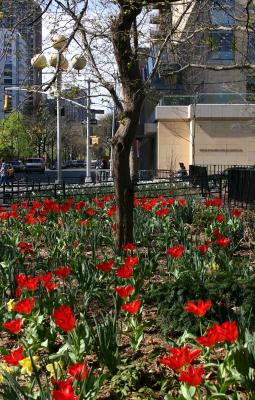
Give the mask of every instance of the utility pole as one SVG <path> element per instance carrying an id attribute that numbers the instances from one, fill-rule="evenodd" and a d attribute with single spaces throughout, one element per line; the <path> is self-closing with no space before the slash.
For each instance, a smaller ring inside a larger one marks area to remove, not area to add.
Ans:
<path id="1" fill-rule="evenodd" d="M 91 175 L 91 164 L 90 145 L 90 120 L 91 116 L 90 105 L 90 95 L 91 97 L 90 90 L 91 89 L 90 86 L 91 82 L 89 78 L 87 81 L 87 106 L 86 113 L 87 111 L 86 120 L 86 128 L 87 126 L 86 133 L 86 174 L 85 183 L 90 183 L 92 182 Z"/>

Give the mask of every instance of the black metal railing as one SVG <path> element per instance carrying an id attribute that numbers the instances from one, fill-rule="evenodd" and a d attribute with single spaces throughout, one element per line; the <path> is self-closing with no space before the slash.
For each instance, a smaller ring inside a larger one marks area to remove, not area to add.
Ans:
<path id="1" fill-rule="evenodd" d="M 222 198 L 227 201 L 240 201 L 244 203 L 250 204 L 254 202 L 255 194 L 255 188 L 253 193 L 253 188 L 255 180 L 255 170 L 254 166 L 242 165 L 237 166 L 233 165 L 191 165 L 188 170 L 182 169 L 177 172 L 170 170 L 140 170 L 135 181 L 135 192 L 136 196 L 153 197 L 159 194 L 170 197 L 202 197 L 216 196 Z M 56 184 L 48 180 L 44 182 L 40 180 L 18 180 L 10 183 L 10 187 L 5 184 L 0 188 L 0 203 L 6 204 L 24 199 L 46 198 L 51 197 L 58 198 L 71 196 L 87 198 L 98 197 L 108 194 L 114 194 L 113 183 L 109 170 L 97 170 L 95 178 L 91 184 L 85 183 L 85 176 L 73 177 L 73 180 L 65 180 L 60 184 Z"/>

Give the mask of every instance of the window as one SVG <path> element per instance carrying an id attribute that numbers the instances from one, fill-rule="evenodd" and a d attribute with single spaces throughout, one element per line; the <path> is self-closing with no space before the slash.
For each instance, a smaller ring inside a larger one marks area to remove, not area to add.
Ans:
<path id="1" fill-rule="evenodd" d="M 249 62 L 254 62 L 255 60 L 255 34 L 254 32 L 250 32 L 248 33 L 247 50 L 247 58 Z"/>
<path id="2" fill-rule="evenodd" d="M 234 36 L 233 32 L 216 31 L 211 33 L 209 40 L 210 50 L 209 59 L 214 60 L 233 60 L 234 58 Z"/>
<path id="3" fill-rule="evenodd" d="M 210 10 L 211 17 L 211 21 L 213 25 L 231 26 L 234 22 L 234 18 L 235 1 L 233 0 L 213 0 L 211 6 L 211 12 Z"/>

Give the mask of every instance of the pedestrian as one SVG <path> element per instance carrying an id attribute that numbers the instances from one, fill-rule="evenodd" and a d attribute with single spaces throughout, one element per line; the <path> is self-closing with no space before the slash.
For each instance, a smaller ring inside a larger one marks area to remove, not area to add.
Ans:
<path id="1" fill-rule="evenodd" d="M 1 167 L 0 172 L 0 187 L 3 184 L 5 184 L 9 186 L 10 186 L 9 179 L 8 170 L 8 166 L 4 159 L 2 159 Z"/>

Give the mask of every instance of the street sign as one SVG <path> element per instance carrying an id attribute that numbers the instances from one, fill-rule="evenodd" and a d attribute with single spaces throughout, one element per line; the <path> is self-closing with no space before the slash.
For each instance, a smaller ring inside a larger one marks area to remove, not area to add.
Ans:
<path id="1" fill-rule="evenodd" d="M 104 114 L 104 110 L 99 110 L 91 109 L 90 112 L 94 114 Z"/>
<path id="2" fill-rule="evenodd" d="M 97 119 L 93 118 L 90 119 L 90 124 L 92 125 L 96 125 L 97 123 Z"/>

